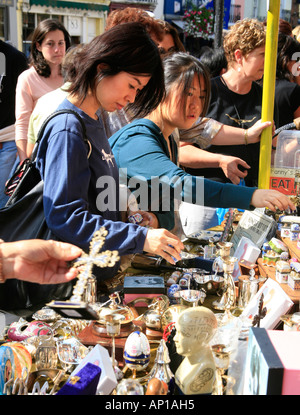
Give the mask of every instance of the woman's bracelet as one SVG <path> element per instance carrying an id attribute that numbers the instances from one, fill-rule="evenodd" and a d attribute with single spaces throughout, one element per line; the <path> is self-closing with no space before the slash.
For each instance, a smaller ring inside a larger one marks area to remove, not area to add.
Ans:
<path id="1" fill-rule="evenodd" d="M 245 145 L 248 145 L 248 132 L 246 128 L 244 136 Z"/>

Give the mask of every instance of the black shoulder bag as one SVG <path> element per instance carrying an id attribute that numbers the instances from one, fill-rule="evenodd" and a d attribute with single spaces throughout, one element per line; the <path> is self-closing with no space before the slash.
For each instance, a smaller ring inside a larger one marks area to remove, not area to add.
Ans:
<path id="1" fill-rule="evenodd" d="M 40 239 L 47 240 L 51 239 L 58 240 L 48 227 L 45 218 L 43 204 L 43 181 L 36 165 L 36 157 L 39 145 L 43 135 L 46 126 L 50 120 L 60 114 L 66 113 L 70 113 L 76 116 L 81 123 L 83 131 L 83 136 L 85 141 L 89 147 L 89 154 L 91 149 L 90 144 L 86 136 L 86 130 L 84 122 L 78 113 L 69 109 L 64 109 L 52 113 L 44 122 L 39 131 L 35 147 L 33 151 L 31 160 L 27 159 L 23 166 L 23 173 L 16 187 L 4 208 L 0 209 L 0 238 L 7 242 L 34 239 Z M 51 284 L 44 285 L 13 279 L 11 279 L 0 285 L 0 309 L 10 311 L 29 309 L 37 309 L 42 306 L 48 301 L 56 299 L 67 299 L 71 294 L 74 281 L 63 284 Z"/>

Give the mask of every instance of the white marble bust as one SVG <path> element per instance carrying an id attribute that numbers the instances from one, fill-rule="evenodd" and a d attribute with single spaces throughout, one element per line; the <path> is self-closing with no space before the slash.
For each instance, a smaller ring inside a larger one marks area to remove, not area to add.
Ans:
<path id="1" fill-rule="evenodd" d="M 185 357 L 178 368 L 175 373 L 175 382 L 184 395 L 209 394 L 212 392 L 216 369 L 213 354 L 209 343 L 215 333 L 217 326 L 217 320 L 213 312 L 205 307 L 200 306 L 189 308 L 181 312 L 176 323 L 176 333 L 174 340 L 176 347 L 177 353 Z"/>

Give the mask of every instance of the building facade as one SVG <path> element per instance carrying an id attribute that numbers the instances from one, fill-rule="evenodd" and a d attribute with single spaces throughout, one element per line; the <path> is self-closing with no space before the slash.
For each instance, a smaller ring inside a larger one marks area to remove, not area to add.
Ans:
<path id="1" fill-rule="evenodd" d="M 65 25 L 71 36 L 74 44 L 88 42 L 95 36 L 100 34 L 104 31 L 107 15 L 115 9 L 127 7 L 138 7 L 153 12 L 156 18 L 168 20 L 183 34 L 183 24 L 182 17 L 187 6 L 192 2 L 196 5 L 207 4 L 214 6 L 214 1 L 196 0 L 0 0 L 0 39 L 8 41 L 28 55 L 32 32 L 40 20 L 47 18 L 57 18 Z M 268 0 L 224 0 L 224 27 L 232 25 L 236 21 L 245 17 L 255 17 L 263 21 L 267 15 L 267 6 Z M 299 12 L 300 0 L 281 0 L 281 8 L 280 17 L 290 22 L 293 27 L 300 24 L 300 16 Z"/>
<path id="2" fill-rule="evenodd" d="M 62 22 L 70 34 L 73 44 L 83 43 L 87 43 L 95 36 L 100 34 L 104 31 L 107 14 L 108 16 L 110 0 L 96 0 L 90 1 L 84 0 L 78 1 L 74 0 L 0 0 L 0 19 L 1 17 L 1 11 L 4 18 L 0 24 L 0 38 L 4 40 L 9 41 L 20 50 L 28 54 L 31 41 L 31 37 L 34 29 L 40 21 L 49 18 L 55 18 Z"/>

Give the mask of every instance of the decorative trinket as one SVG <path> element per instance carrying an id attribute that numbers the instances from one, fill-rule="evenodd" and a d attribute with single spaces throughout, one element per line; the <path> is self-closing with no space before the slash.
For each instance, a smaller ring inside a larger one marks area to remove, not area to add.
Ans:
<path id="1" fill-rule="evenodd" d="M 136 330 L 135 332 L 131 333 L 127 339 L 124 348 L 124 360 L 127 367 L 133 371 L 133 378 L 137 377 L 135 372 L 144 370 L 148 365 L 150 361 L 150 345 L 148 340 L 145 334 Z"/>
<path id="2" fill-rule="evenodd" d="M 39 335 L 39 343 L 36 350 L 35 357 L 35 362 L 37 370 L 53 369 L 57 369 L 58 357 L 56 343 L 54 339 L 52 334 L 48 335 Z"/>
<path id="3" fill-rule="evenodd" d="M 232 275 L 237 258 L 235 257 L 226 256 L 222 257 L 224 276 L 223 295 L 220 301 L 214 301 L 212 306 L 216 309 L 221 310 L 225 310 L 226 315 L 227 318 L 231 317 L 230 309 L 232 309 L 235 307 L 236 303 L 235 284 Z"/>
<path id="4" fill-rule="evenodd" d="M 68 370 L 71 366 L 79 364 L 85 357 L 89 353 L 89 349 L 81 343 L 81 342 L 74 338 L 67 339 L 57 340 L 57 351 L 58 357 L 63 369 Z"/>
<path id="5" fill-rule="evenodd" d="M 157 378 L 153 378 L 148 382 L 147 389 L 145 395 L 167 395 L 168 391 L 168 385 L 163 381 Z"/>
<path id="6" fill-rule="evenodd" d="M 130 379 L 123 379 L 118 385 L 116 389 L 116 394 L 119 395 L 144 395 L 144 391 L 143 387 L 139 382 L 138 380 L 128 378 Z"/>
<path id="7" fill-rule="evenodd" d="M 172 284 L 168 289 L 167 293 L 169 298 L 170 298 L 171 301 L 175 299 L 174 294 L 182 288 L 178 285 L 180 284 Z"/>
<path id="8" fill-rule="evenodd" d="M 149 380 L 148 387 L 151 379 L 156 378 L 164 382 L 167 386 L 169 394 L 172 394 L 174 390 L 174 375 L 171 370 L 169 366 L 170 361 L 169 352 L 164 339 L 161 339 L 159 346 L 158 346 L 154 365 L 149 375 Z"/>
<path id="9" fill-rule="evenodd" d="M 43 321 L 36 321 L 28 322 L 22 318 L 17 322 L 11 324 L 8 330 L 7 335 L 10 340 L 17 341 L 22 341 L 32 336 L 51 334 L 51 327 Z"/>
<path id="10" fill-rule="evenodd" d="M 50 308 L 45 306 L 46 307 L 44 307 L 33 314 L 32 317 L 35 320 L 43 321 L 48 322 L 52 322 L 58 320 L 60 317 L 60 315 L 56 313 L 53 309 Z"/>
<path id="11" fill-rule="evenodd" d="M 176 333 L 174 340 L 178 354 L 185 357 L 184 358 L 175 372 L 175 381 L 179 391 L 186 395 L 210 394 L 212 392 L 216 369 L 213 355 L 209 344 L 217 329 L 217 320 L 215 314 L 207 308 L 201 306 L 197 307 L 188 308 L 181 313 L 176 323 Z"/>
<path id="12" fill-rule="evenodd" d="M 206 294 L 205 290 L 201 289 L 199 290 L 195 290 L 185 289 L 187 290 L 183 290 L 177 291 L 174 295 L 174 297 L 180 299 L 180 303 L 185 306 L 192 307 L 198 306 L 199 301 L 203 304 Z"/>
<path id="13" fill-rule="evenodd" d="M 256 327 L 254 326 L 260 327 L 260 320 L 261 320 L 266 316 L 267 312 L 267 308 L 265 307 L 263 307 L 264 295 L 263 293 L 262 293 L 260 298 L 258 308 L 258 312 L 253 318 L 252 323 L 252 327 Z"/>
<path id="14" fill-rule="evenodd" d="M 87 287 L 88 282 L 92 282 L 90 280 L 96 279 L 92 274 L 92 270 L 95 264 L 96 265 L 101 268 L 109 267 L 113 267 L 120 258 L 117 251 L 106 251 L 99 253 L 104 243 L 107 231 L 103 226 L 100 230 L 95 232 L 92 239 L 90 243 L 90 250 L 89 254 L 84 253 L 77 259 L 76 259 L 72 265 L 74 267 L 83 267 L 83 270 L 79 273 L 77 282 L 74 287 L 72 296 L 70 299 L 71 302 L 79 302 L 83 301 L 83 296 Z M 94 293 L 96 287 L 93 287 L 92 292 Z"/>

